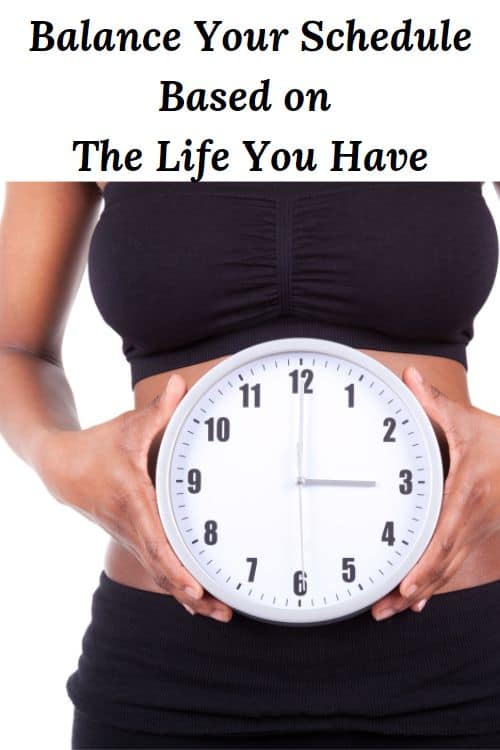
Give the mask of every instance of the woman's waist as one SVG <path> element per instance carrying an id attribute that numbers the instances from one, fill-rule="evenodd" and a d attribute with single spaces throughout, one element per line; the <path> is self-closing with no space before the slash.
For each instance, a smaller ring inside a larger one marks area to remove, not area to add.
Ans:
<path id="1" fill-rule="evenodd" d="M 482 543 L 477 549 L 473 550 L 457 572 L 442 588 L 436 591 L 436 595 L 474 587 L 500 580 L 500 532 Z M 111 539 L 106 553 L 105 566 L 106 573 L 111 579 L 124 585 L 147 591 L 165 594 L 165 591 L 158 586 L 134 555 L 117 542 Z M 410 613 L 416 618 L 416 613 Z"/>

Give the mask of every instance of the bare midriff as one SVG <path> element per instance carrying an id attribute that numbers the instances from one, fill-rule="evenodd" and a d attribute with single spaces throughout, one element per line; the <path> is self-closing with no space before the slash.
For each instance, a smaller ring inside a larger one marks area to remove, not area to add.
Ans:
<path id="1" fill-rule="evenodd" d="M 390 369 L 401 379 L 404 368 L 410 365 L 415 365 L 426 379 L 449 397 L 464 404 L 470 404 L 466 370 L 458 361 L 443 357 L 415 354 L 369 350 L 360 350 L 376 359 Z M 480 585 L 500 579 L 500 533 L 489 536 L 487 540 L 471 552 L 456 574 L 436 594 Z M 159 588 L 134 555 L 114 540 L 110 540 L 105 561 L 105 571 L 110 578 L 121 583 L 141 589 L 165 593 Z M 135 408 L 142 408 L 152 401 L 164 388 L 171 374 L 176 372 L 184 376 L 188 391 L 199 378 L 219 362 L 226 356 L 170 370 L 139 380 L 134 389 Z M 444 440 L 443 435 L 437 434 L 442 445 Z M 105 183 L 98 183 L 101 190 Z"/>
<path id="2" fill-rule="evenodd" d="M 361 350 L 370 355 L 389 368 L 401 378 L 404 368 L 410 365 L 415 365 L 426 379 L 450 397 L 465 404 L 470 404 L 465 369 L 459 362 L 442 357 L 368 350 Z M 500 534 L 495 534 L 470 554 L 457 572 L 438 593 L 470 587 L 500 579 Z M 162 592 L 131 552 L 127 550 L 114 540 L 110 540 L 105 562 L 105 571 L 110 578 L 123 584 L 146 590 Z M 141 408 L 151 402 L 163 389 L 172 373 L 176 372 L 184 376 L 188 391 L 200 377 L 215 365 L 227 357 L 221 357 L 214 359 L 160 373 L 141 380 L 136 385 L 134 391 L 136 408 Z"/>

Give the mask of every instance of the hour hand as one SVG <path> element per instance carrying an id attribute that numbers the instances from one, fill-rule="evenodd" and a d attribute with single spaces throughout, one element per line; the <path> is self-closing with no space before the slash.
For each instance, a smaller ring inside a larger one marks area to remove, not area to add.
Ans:
<path id="1" fill-rule="evenodd" d="M 350 487 L 372 487 L 376 486 L 376 481 L 368 480 L 335 479 L 325 479 L 307 478 L 300 475 L 297 480 L 297 484 L 312 486 L 316 485 L 317 486 L 323 485 L 327 486 Z"/>

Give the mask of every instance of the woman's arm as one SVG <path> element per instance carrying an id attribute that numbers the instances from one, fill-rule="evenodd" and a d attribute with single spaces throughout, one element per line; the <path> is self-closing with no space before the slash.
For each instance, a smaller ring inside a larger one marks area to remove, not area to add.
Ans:
<path id="1" fill-rule="evenodd" d="M 85 234 L 98 204 L 99 192 L 94 183 L 12 183 L 7 186 L 4 212 L 0 229 L 0 431 L 17 454 L 36 469 L 40 470 L 40 451 L 47 433 L 60 429 L 79 429 L 79 424 L 72 393 L 64 372 L 61 359 L 62 338 L 68 312 L 86 263 Z"/>
<path id="2" fill-rule="evenodd" d="M 177 374 L 170 378 L 167 388 L 146 408 L 128 411 L 107 422 L 81 431 L 72 393 L 62 365 L 61 350 L 66 320 L 86 263 L 86 241 L 99 201 L 98 187 L 89 183 L 13 183 L 8 185 L 4 212 L 0 232 L 0 431 L 17 454 L 35 469 L 54 496 L 99 524 L 136 556 L 161 588 L 192 609 L 213 616 L 218 609 L 228 617 L 231 609 L 213 599 L 180 563 L 167 541 L 159 517 L 154 486 L 148 471 L 148 460 L 151 447 L 164 428 L 186 389 L 185 381 Z"/>

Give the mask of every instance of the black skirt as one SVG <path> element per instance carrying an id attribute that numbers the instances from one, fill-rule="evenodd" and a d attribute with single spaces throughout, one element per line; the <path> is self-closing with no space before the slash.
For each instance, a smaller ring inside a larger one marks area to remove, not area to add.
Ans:
<path id="1" fill-rule="evenodd" d="M 368 612 L 337 623 L 302 628 L 268 624 L 234 613 L 230 623 L 220 623 L 204 616 L 191 616 L 170 596 L 138 590 L 112 581 L 103 572 L 92 602 L 92 619 L 84 636 L 78 668 L 68 679 L 67 691 L 79 715 L 118 729 L 159 735 L 256 737 L 269 733 L 362 732 L 396 736 L 441 737 L 448 743 L 452 737 L 476 736 L 480 748 L 480 736 L 500 732 L 500 581 L 434 596 L 421 613 L 405 612 L 377 623 Z"/>

